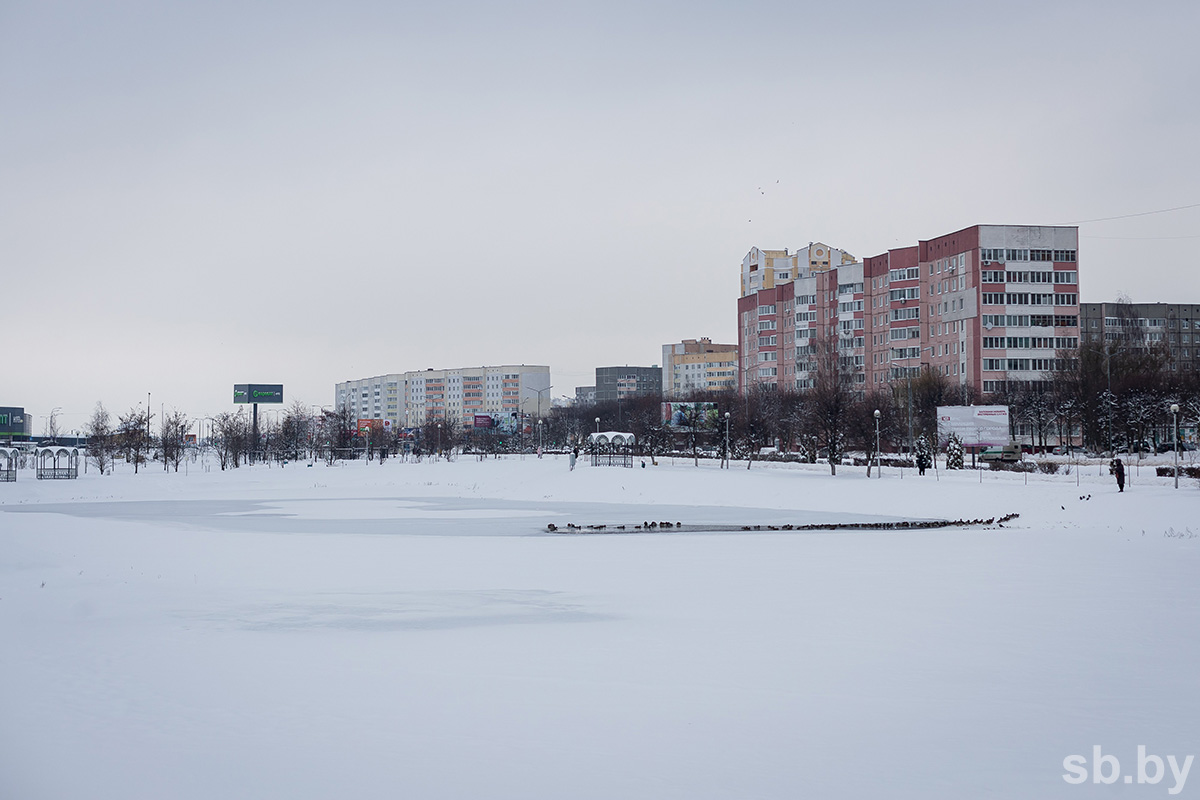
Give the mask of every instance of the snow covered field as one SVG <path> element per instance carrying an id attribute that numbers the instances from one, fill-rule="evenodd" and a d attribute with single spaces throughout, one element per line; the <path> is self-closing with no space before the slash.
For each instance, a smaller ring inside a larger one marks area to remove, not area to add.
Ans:
<path id="1" fill-rule="evenodd" d="M 1190 478 L 1177 490 L 1145 468 L 1123 495 L 1097 466 L 1078 476 L 908 472 L 868 481 L 861 469 L 757 465 L 725 471 L 680 461 L 642 469 L 581 466 L 570 473 L 563 458 L 271 468 L 83 476 L 77 481 L 37 482 L 27 470 L 0 492 L 0 798 L 789 798 L 1160 797 L 1200 795 L 1200 775 L 1138 783 L 1137 747 L 1160 757 L 1200 755 L 1200 491 Z M 647 521 L 748 525 L 988 517 L 1020 513 L 1003 527 L 897 531 L 549 534 L 546 524 L 637 524 Z M 1094 745 L 1120 760 L 1113 784 L 1092 782 Z M 1064 757 L 1086 756 L 1086 783 L 1064 782 Z"/>

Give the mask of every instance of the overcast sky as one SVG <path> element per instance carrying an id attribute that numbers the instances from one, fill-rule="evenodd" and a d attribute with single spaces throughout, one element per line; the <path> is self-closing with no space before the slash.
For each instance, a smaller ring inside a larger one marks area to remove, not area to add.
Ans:
<path id="1" fill-rule="evenodd" d="M 287 400 L 331 404 L 334 382 L 405 370 L 505 363 L 550 364 L 555 397 L 592 382 L 596 365 L 660 363 L 663 343 L 701 336 L 735 342 L 739 264 L 750 247 L 793 248 L 818 239 L 863 257 L 976 224 L 1057 224 L 1200 204 L 1199 2 L 1179 2 L 465 3 L 65 3 L 0 1 L 0 262 L 5 350 L 0 401 L 37 415 L 35 434 L 56 406 L 67 429 L 80 426 L 98 400 L 117 414 L 146 399 L 199 417 L 231 409 L 232 383 L 282 382 Z M 1080 225 L 1081 300 L 1200 301 L 1199 208 Z"/>

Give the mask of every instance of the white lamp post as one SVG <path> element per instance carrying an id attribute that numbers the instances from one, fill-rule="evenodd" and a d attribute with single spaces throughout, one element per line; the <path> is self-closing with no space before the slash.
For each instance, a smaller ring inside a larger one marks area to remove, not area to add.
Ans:
<path id="1" fill-rule="evenodd" d="M 1174 440 L 1173 444 L 1174 454 L 1174 488 L 1178 490 L 1179 482 L 1179 446 L 1178 423 L 1179 403 L 1171 403 L 1170 410 L 1173 416 L 1173 434 Z"/>
<path id="2" fill-rule="evenodd" d="M 730 468 L 730 412 L 726 411 L 724 415 L 725 423 L 725 438 L 724 461 L 723 467 L 727 469 Z"/>
<path id="3" fill-rule="evenodd" d="M 542 433 L 543 435 L 543 420 L 539 418 L 537 422 L 538 430 L 538 459 L 542 458 L 543 446 Z"/>
<path id="4" fill-rule="evenodd" d="M 876 465 L 877 477 L 881 479 L 880 442 L 880 424 L 881 412 L 877 409 L 873 413 L 875 424 Z"/>
<path id="5" fill-rule="evenodd" d="M 438 421 L 437 426 L 437 457 L 441 457 L 441 446 L 440 442 L 441 436 L 442 423 Z"/>

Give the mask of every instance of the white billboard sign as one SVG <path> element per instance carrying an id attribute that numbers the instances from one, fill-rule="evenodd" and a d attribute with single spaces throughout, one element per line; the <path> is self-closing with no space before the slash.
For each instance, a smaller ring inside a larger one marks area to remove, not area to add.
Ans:
<path id="1" fill-rule="evenodd" d="M 989 405 L 985 406 L 938 406 L 938 441 L 944 448 L 951 432 L 955 432 L 966 446 L 987 446 L 992 447 L 1008 445 L 1010 441 L 1009 407 L 1000 405 Z"/>

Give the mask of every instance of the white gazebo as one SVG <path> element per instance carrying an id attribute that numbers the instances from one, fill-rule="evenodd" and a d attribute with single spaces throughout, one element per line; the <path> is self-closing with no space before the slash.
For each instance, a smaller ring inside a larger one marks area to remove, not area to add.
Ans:
<path id="1" fill-rule="evenodd" d="M 60 445 L 44 445 L 38 447 L 36 451 L 37 479 L 78 479 L 79 448 Z"/>
<path id="2" fill-rule="evenodd" d="M 632 467 L 636 436 L 630 432 L 609 431 L 603 432 L 590 433 L 588 437 L 592 458 L 592 466 L 604 465 Z"/>
<path id="3" fill-rule="evenodd" d="M 17 473 L 16 469 L 19 455 L 19 450 L 15 448 L 5 447 L 0 447 L 0 482 L 15 482 Z"/>

